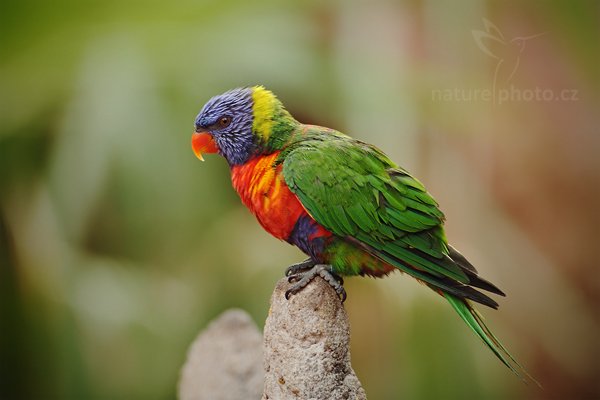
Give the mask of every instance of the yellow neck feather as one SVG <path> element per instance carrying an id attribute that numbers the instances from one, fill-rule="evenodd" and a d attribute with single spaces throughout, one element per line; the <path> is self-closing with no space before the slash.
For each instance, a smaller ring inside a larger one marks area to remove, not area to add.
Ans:
<path id="1" fill-rule="evenodd" d="M 262 86 L 255 86 L 253 89 L 252 96 L 254 104 L 253 111 L 253 130 L 261 136 L 264 141 L 268 140 L 271 134 L 274 122 L 273 119 L 275 109 L 278 101 L 273 93 Z"/>

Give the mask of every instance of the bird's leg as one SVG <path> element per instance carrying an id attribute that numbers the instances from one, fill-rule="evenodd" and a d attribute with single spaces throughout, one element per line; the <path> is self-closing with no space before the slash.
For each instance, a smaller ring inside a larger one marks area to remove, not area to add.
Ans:
<path id="1" fill-rule="evenodd" d="M 288 267 L 285 272 L 285 276 L 290 276 L 295 275 L 303 271 L 306 271 L 312 268 L 317 263 L 311 258 L 309 258 L 304 261 L 299 263 L 294 264 Z"/>
<path id="2" fill-rule="evenodd" d="M 288 277 L 288 282 L 293 283 L 293 285 L 286 291 L 285 296 L 287 300 L 291 294 L 296 294 L 313 280 L 317 275 L 322 277 L 335 291 L 343 302 L 345 301 L 347 296 L 343 286 L 343 279 L 338 275 L 333 272 L 331 265 L 321 264 L 315 264 L 309 269 L 305 266 L 302 268 L 297 268 L 298 271 L 303 271 L 289 274 L 286 273 Z M 296 265 L 289 267 L 288 270 L 293 267 Z M 305 263 L 296 264 L 297 266 Z"/>

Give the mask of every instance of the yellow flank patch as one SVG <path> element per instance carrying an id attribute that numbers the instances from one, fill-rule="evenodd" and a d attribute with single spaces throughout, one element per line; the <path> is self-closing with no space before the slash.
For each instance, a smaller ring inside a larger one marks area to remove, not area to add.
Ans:
<path id="1" fill-rule="evenodd" d="M 275 95 L 270 91 L 261 86 L 254 86 L 252 96 L 254 105 L 253 110 L 253 130 L 261 136 L 265 141 L 268 140 L 272 131 L 273 123 L 273 117 L 276 101 L 277 101 Z"/>

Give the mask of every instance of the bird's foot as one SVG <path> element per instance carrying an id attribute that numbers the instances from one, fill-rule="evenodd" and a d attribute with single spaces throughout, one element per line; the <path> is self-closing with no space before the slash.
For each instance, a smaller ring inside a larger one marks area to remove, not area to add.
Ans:
<path id="1" fill-rule="evenodd" d="M 309 258 L 308 259 L 302 262 L 294 264 L 288 267 L 285 272 L 285 276 L 289 277 L 290 276 L 295 275 L 299 273 L 307 271 L 314 267 L 317 263 L 313 259 Z"/>
<path id="2" fill-rule="evenodd" d="M 289 296 L 297 293 L 306 286 L 317 276 L 321 276 L 335 291 L 343 303 L 346 299 L 347 295 L 343 287 L 343 279 L 338 275 L 333 272 L 331 265 L 321 264 L 316 264 L 311 260 L 304 261 L 306 262 L 293 265 L 286 270 L 286 274 L 289 282 L 294 284 L 284 293 L 287 300 Z"/>

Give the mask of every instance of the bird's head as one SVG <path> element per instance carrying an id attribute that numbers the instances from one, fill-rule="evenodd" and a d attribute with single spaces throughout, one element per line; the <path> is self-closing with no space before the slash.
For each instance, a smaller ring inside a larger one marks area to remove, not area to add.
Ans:
<path id="1" fill-rule="evenodd" d="M 234 89 L 212 98 L 206 103 L 195 120 L 195 131 L 192 136 L 192 148 L 195 154 L 199 159 L 203 160 L 202 153 L 218 153 L 225 157 L 230 165 L 239 165 L 244 163 L 255 155 L 275 150 L 274 146 L 280 143 L 282 138 L 295 122 L 274 94 L 261 86 Z"/>

